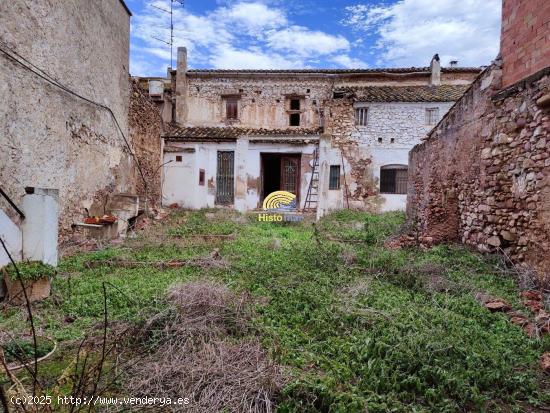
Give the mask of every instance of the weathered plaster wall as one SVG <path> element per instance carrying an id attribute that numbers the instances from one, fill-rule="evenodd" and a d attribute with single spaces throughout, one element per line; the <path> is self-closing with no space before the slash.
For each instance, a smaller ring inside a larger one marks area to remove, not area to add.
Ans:
<path id="1" fill-rule="evenodd" d="M 168 143 L 170 151 L 164 153 L 164 162 L 172 161 L 163 167 L 163 205 L 169 205 L 175 203 L 186 208 L 202 208 L 215 207 L 217 155 L 217 151 L 235 151 L 235 208 L 242 210 L 251 210 L 261 207 L 261 153 L 276 153 L 301 154 L 300 205 L 303 207 L 311 175 L 311 164 L 316 144 L 302 144 L 298 145 L 284 144 L 256 143 L 252 142 L 247 139 L 239 139 L 239 142 L 215 143 L 184 143 L 174 142 Z M 199 185 L 199 169 L 205 169 L 205 186 Z M 176 162 L 176 156 L 182 156 L 182 162 Z M 238 165 L 245 165 L 243 169 L 239 171 Z"/>
<path id="2" fill-rule="evenodd" d="M 48 83 L 20 65 L 0 54 L 0 183 L 16 203 L 20 202 L 26 186 L 59 189 L 61 235 L 66 234 L 73 222 L 81 220 L 85 208 L 90 208 L 95 200 L 100 201 L 104 194 L 117 191 L 132 192 L 135 186 L 134 165 L 121 136 L 108 112 L 71 95 Z M 101 0 L 90 2 L 75 0 L 14 0 L 0 3 L 0 47 L 11 48 L 77 93 L 111 108 L 123 131 L 128 136 L 128 94 L 129 15 L 118 0 Z M 0 207 L 16 220 L 10 208 L 3 202 Z"/>
<path id="3" fill-rule="evenodd" d="M 330 96 L 330 89 L 326 81 L 304 83 L 296 79 L 224 79 L 217 78 L 211 79 L 188 77 L 188 113 L 187 124 L 194 126 L 221 126 L 230 125 L 257 128 L 289 128 L 289 117 L 287 111 L 289 107 L 289 101 L 285 96 L 294 95 L 302 97 L 300 127 L 312 128 L 320 126 L 319 109 Z M 239 120 L 226 120 L 224 95 L 240 95 L 238 106 Z"/>
<path id="4" fill-rule="evenodd" d="M 410 152 L 407 218 L 416 225 L 421 240 L 428 243 L 450 240 L 459 240 L 485 251 L 501 248 L 515 261 L 525 262 L 536 267 L 547 277 L 550 260 L 550 111 L 539 99 L 545 94 L 550 101 L 550 78 L 547 74 L 538 80 L 520 83 L 517 87 L 495 95 L 501 88 L 502 71 L 498 63 L 484 72 L 425 141 Z"/>

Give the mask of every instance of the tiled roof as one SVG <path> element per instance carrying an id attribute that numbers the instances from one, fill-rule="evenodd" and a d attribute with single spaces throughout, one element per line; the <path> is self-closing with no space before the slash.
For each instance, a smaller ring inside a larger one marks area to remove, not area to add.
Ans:
<path id="1" fill-rule="evenodd" d="M 251 73 L 280 74 L 318 74 L 348 74 L 391 73 L 406 73 L 423 72 L 430 73 L 430 67 L 409 67 L 407 68 L 388 68 L 354 69 L 191 69 L 186 72 L 189 73 L 217 73 L 221 74 L 244 73 L 242 74 Z M 449 67 L 441 69 L 443 73 L 448 72 L 472 72 L 477 73 L 481 71 L 482 67 Z"/>
<path id="2" fill-rule="evenodd" d="M 458 100 L 470 85 L 442 85 L 440 86 L 376 86 L 354 87 L 342 89 L 342 91 L 349 93 L 355 100 L 369 102 L 450 102 Z"/>
<path id="3" fill-rule="evenodd" d="M 172 125 L 164 135 L 164 137 L 170 140 L 202 140 L 229 141 L 234 140 L 241 136 L 251 136 L 278 137 L 282 136 L 287 137 L 299 137 L 317 135 L 321 133 L 321 128 L 298 128 L 276 129 L 261 129 L 234 127 L 230 126 L 224 127 L 184 127 L 176 125 Z"/>

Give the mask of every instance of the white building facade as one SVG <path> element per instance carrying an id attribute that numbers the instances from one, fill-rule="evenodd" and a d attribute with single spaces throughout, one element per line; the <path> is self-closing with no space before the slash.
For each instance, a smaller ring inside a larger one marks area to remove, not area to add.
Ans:
<path id="1" fill-rule="evenodd" d="M 405 209 L 406 202 L 408 153 L 433 127 L 465 90 L 479 72 L 478 68 L 458 68 L 440 69 L 438 60 L 435 56 L 429 68 L 407 68 L 355 70 L 188 70 L 186 51 L 180 48 L 178 52 L 178 69 L 172 72 L 175 101 L 171 128 L 163 137 L 164 164 L 162 190 L 163 204 L 191 208 L 226 206 L 242 211 L 260 209 L 265 196 L 276 190 L 285 190 L 296 194 L 300 208 L 315 211 L 319 217 L 330 210 L 349 208 L 379 212 Z"/>

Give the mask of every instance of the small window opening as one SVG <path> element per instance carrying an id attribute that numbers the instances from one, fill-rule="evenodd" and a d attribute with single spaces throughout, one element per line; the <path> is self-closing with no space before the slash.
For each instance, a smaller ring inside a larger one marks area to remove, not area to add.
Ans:
<path id="1" fill-rule="evenodd" d="M 378 143 L 382 143 L 383 139 L 382 138 L 378 138 Z"/>
<path id="2" fill-rule="evenodd" d="M 227 98 L 226 101 L 226 118 L 229 119 L 238 119 L 238 99 L 236 98 Z"/>
<path id="3" fill-rule="evenodd" d="M 364 107 L 360 107 L 362 108 L 356 108 L 355 111 L 355 117 L 356 125 L 359 126 L 367 126 L 368 122 L 368 108 Z"/>
<path id="4" fill-rule="evenodd" d="M 292 126 L 300 126 L 300 114 L 298 113 L 293 113 L 289 115 L 289 125 Z"/>
<path id="5" fill-rule="evenodd" d="M 290 102 L 290 110 L 300 110 L 300 99 L 291 99 Z"/>
<path id="6" fill-rule="evenodd" d="M 339 190 L 340 188 L 340 165 L 331 165 L 330 167 L 329 184 L 329 190 Z"/>
<path id="7" fill-rule="evenodd" d="M 203 169 L 199 169 L 199 184 L 200 186 L 204 186 L 205 184 L 205 170 Z"/>
<path id="8" fill-rule="evenodd" d="M 182 162 L 182 156 L 180 155 L 176 155 L 175 159 L 177 163 L 178 162 Z"/>
<path id="9" fill-rule="evenodd" d="M 395 141 L 395 138 L 391 138 L 390 141 L 392 143 L 396 142 Z"/>
<path id="10" fill-rule="evenodd" d="M 308 89 L 307 88 L 306 93 L 310 93 L 310 89 Z"/>
<path id="11" fill-rule="evenodd" d="M 239 93 L 243 93 L 245 91 L 243 89 L 239 89 Z"/>
<path id="12" fill-rule="evenodd" d="M 426 125 L 436 125 L 439 120 L 439 108 L 427 108 L 426 111 L 425 117 Z"/>
<path id="13" fill-rule="evenodd" d="M 388 165 L 381 167 L 380 173 L 380 193 L 393 194 L 407 194 L 407 167 L 404 165 Z"/>

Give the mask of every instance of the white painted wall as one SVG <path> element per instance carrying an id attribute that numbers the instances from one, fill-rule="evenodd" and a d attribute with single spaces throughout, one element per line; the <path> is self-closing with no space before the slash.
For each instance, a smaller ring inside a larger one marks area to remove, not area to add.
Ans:
<path id="1" fill-rule="evenodd" d="M 352 139 L 357 139 L 365 144 L 378 148 L 385 148 L 389 149 L 398 148 L 406 148 L 410 149 L 420 141 L 435 125 L 426 125 L 426 109 L 431 108 L 439 108 L 439 119 L 450 109 L 454 102 L 431 102 L 409 103 L 396 102 L 394 103 L 375 103 L 371 102 L 367 103 L 357 102 L 354 107 L 368 107 L 368 124 L 365 126 L 356 126 L 351 134 Z M 377 142 L 380 137 L 382 142 Z"/>
<path id="2" fill-rule="evenodd" d="M 180 147 L 183 151 L 165 153 L 163 162 L 173 161 L 164 166 L 162 187 L 163 199 L 163 205 L 177 203 L 180 207 L 194 209 L 215 207 L 217 155 L 217 151 L 235 151 L 235 208 L 242 211 L 253 210 L 259 207 L 261 192 L 261 188 L 255 188 L 247 184 L 252 181 L 258 181 L 261 173 L 261 153 L 292 153 L 313 154 L 317 144 L 310 144 L 296 145 L 273 143 L 256 143 L 243 139 L 236 143 L 232 142 L 224 143 L 170 143 L 170 147 Z M 308 187 L 311 177 L 311 163 L 304 166 L 302 162 L 300 185 L 300 203 L 303 208 Z M 199 186 L 199 169 L 205 169 L 205 186 Z M 175 162 L 176 156 L 183 156 L 183 162 Z M 184 149 L 195 149 L 194 153 L 184 152 Z M 237 185 L 244 185 L 240 190 Z"/>
<path id="3" fill-rule="evenodd" d="M 0 209 L 0 236 L 4 242 L 10 254 L 15 261 L 21 261 L 22 257 L 22 234 L 18 226 Z M 7 265 L 11 262 L 4 249 L 0 247 L 0 267 Z"/>
<path id="4" fill-rule="evenodd" d="M 453 102 L 391 103 L 365 103 L 357 102 L 354 107 L 368 107 L 368 124 L 364 126 L 357 126 L 352 133 L 352 139 L 357 140 L 362 151 L 369 152 L 372 160 L 371 171 L 375 185 L 379 188 L 380 180 L 380 168 L 385 165 L 396 164 L 408 165 L 408 153 L 435 125 L 426 125 L 426 108 L 439 108 L 439 119 L 452 107 Z M 406 210 L 406 194 L 380 194 L 379 212 L 398 210 Z"/>

